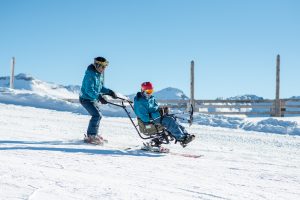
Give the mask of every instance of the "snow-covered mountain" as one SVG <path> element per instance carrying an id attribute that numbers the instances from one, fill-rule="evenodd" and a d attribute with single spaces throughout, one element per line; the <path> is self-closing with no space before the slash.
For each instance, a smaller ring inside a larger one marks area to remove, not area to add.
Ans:
<path id="1" fill-rule="evenodd" d="M 293 96 L 289 99 L 300 99 L 300 96 Z"/>
<path id="2" fill-rule="evenodd" d="M 241 95 L 233 97 L 225 98 L 222 97 L 218 97 L 217 100 L 263 100 L 263 97 L 261 97 L 251 94 L 244 94 L 246 95 Z"/>
<path id="3" fill-rule="evenodd" d="M 80 89 L 80 86 L 68 85 L 70 86 L 65 86 L 53 83 L 42 81 L 31 76 L 23 73 L 19 73 L 21 74 L 16 75 L 14 81 L 14 89 L 21 90 L 26 90 L 44 96 L 44 95 L 51 96 L 63 99 L 67 99 L 78 98 L 78 94 Z M 10 77 L 0 77 L 0 87 L 8 88 L 9 87 Z"/>
<path id="4" fill-rule="evenodd" d="M 29 106 L 39 108 L 43 108 L 56 110 L 61 111 L 67 111 L 84 114 L 87 114 L 86 110 L 82 108 L 81 104 L 75 103 L 70 103 L 67 99 L 77 100 L 79 95 L 80 90 L 80 86 L 75 85 L 71 85 L 65 86 L 53 83 L 46 82 L 35 78 L 33 76 L 22 73 L 15 76 L 14 83 L 14 89 L 9 88 L 10 77 L 0 77 L 0 103 L 12 104 L 25 106 Z M 181 90 L 174 88 L 170 87 L 156 92 L 155 95 L 158 99 L 189 99 Z M 104 105 L 106 106 L 102 106 L 102 111 L 104 115 L 109 116 L 119 116 L 123 117 L 127 115 L 121 108 L 117 108 L 109 105 Z M 135 94 L 133 95 L 128 95 L 133 98 Z M 118 94 L 119 96 L 123 96 L 122 94 Z"/>
<path id="5" fill-rule="evenodd" d="M 53 83 L 43 81 L 35 78 L 30 75 L 25 74 L 21 73 L 15 76 L 14 85 L 14 89 L 19 90 L 26 91 L 30 91 L 30 93 L 34 93 L 43 96 L 50 96 L 62 99 L 77 99 L 80 91 L 80 86 L 76 85 L 71 85 L 65 86 Z M 189 99 L 183 92 L 182 90 L 175 88 L 169 87 L 153 93 L 158 100 L 178 100 L 180 99 L 185 100 Z M 0 89 L 1 87 L 3 92 L 4 88 L 8 92 L 10 77 L 6 76 L 7 77 L 0 77 Z M 136 95 L 132 94 L 127 96 L 131 99 Z"/>
<path id="6" fill-rule="evenodd" d="M 169 87 L 164 89 L 156 92 L 155 91 L 153 95 L 159 100 L 187 100 L 189 99 L 181 90 L 176 88 Z"/>
<path id="7" fill-rule="evenodd" d="M 167 87 L 167 88 L 154 92 L 153 94 L 157 100 L 188 100 L 189 98 L 185 95 L 183 91 L 179 89 L 171 87 Z M 133 100 L 136 94 L 131 94 L 127 96 L 132 100 Z"/>
<path id="8" fill-rule="evenodd" d="M 22 73 L 15 76 L 14 85 L 14 90 L 20 90 L 24 93 L 28 92 L 31 94 L 35 94 L 40 96 L 44 96 L 53 97 L 60 99 L 77 99 L 80 91 L 80 86 L 76 85 L 68 85 L 66 86 L 44 81 L 37 79 L 30 75 Z M 153 95 L 159 100 L 188 100 L 189 98 L 183 91 L 177 88 L 168 87 L 158 91 L 155 91 Z M 244 95 L 226 98 L 222 97 L 217 98 L 217 100 L 260 100 L 264 97 L 259 97 L 255 95 L 251 94 Z M 0 90 L 8 92 L 10 77 L 6 76 L 7 77 L 0 77 Z M 136 93 L 127 95 L 132 100 L 136 94 Z M 290 98 L 300 98 L 300 97 L 294 96 Z"/>

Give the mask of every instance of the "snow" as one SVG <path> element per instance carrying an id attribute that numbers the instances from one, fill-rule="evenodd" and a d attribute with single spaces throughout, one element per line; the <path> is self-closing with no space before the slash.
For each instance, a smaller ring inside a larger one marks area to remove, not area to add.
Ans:
<path id="1" fill-rule="evenodd" d="M 133 199 L 156 200 L 172 199 L 176 200 L 205 199 L 288 199 L 300 199 L 300 126 L 300 117 L 286 117 L 282 118 L 268 117 L 233 117 L 217 115 L 194 114 L 194 124 L 190 127 L 183 122 L 189 133 L 196 135 L 196 140 L 183 149 L 180 145 L 173 143 L 167 146 L 173 153 L 203 155 L 199 158 L 189 158 L 178 155 L 149 153 L 139 150 L 142 142 L 122 108 L 106 105 L 101 106 L 104 116 L 101 122 L 101 134 L 110 141 L 104 146 L 94 146 L 85 144 L 81 141 L 85 132 L 90 118 L 80 104 L 68 102 L 64 99 L 78 99 L 79 86 L 65 86 L 44 82 L 25 74 L 20 74 L 15 77 L 15 89 L 9 89 L 9 78 L 0 76 L 0 199 L 26 199 L 30 200 L 45 199 L 73 199 L 115 199 L 129 200 Z M 153 94 L 166 99 L 187 99 L 182 91 L 175 88 L 167 88 Z M 245 99 L 261 98 L 254 95 L 245 95 L 232 98 Z M 173 114 L 180 111 L 172 109 Z M 180 116 L 187 118 L 186 113 Z"/>
<path id="2" fill-rule="evenodd" d="M 300 117 L 286 118 L 274 118 L 276 117 L 263 118 L 231 117 L 219 115 L 195 114 L 194 119 L 194 123 L 202 125 L 218 127 L 230 128 L 235 129 L 241 129 L 249 131 L 265 132 L 272 133 L 292 135 L 300 135 L 300 130 L 299 121 Z"/>
<path id="3" fill-rule="evenodd" d="M 17 75 L 16 74 L 14 81 L 14 89 L 30 91 L 37 94 L 41 94 L 49 96 L 54 96 L 58 98 L 65 99 L 69 98 L 70 99 L 74 98 L 78 98 L 79 86 L 64 86 L 53 83 L 45 82 L 35 78 L 30 75 L 24 74 L 25 73 L 21 73 Z M 0 87 L 8 87 L 9 85 L 9 77 L 0 77 Z"/>
<path id="4" fill-rule="evenodd" d="M 184 124 L 188 131 L 196 135 L 196 140 L 184 149 L 178 144 L 173 144 L 168 145 L 172 152 L 196 154 L 204 156 L 199 158 L 189 158 L 167 154 L 158 154 L 140 151 L 137 146 L 142 143 L 128 119 L 123 117 L 104 117 L 101 123 L 101 134 L 110 141 L 104 146 L 98 146 L 86 145 L 81 142 L 89 120 L 89 116 L 75 113 L 0 103 L 0 199 L 27 199 L 34 200 L 61 199 L 65 200 L 88 199 L 120 199 L 125 200 L 138 199 L 151 200 L 156 199 L 160 200 L 171 199 L 178 200 L 205 199 L 281 199 L 292 200 L 300 199 L 300 136 L 276 134 L 200 125 L 196 124 L 190 127 Z M 132 150 L 123 150 L 127 147 L 132 147 Z"/>

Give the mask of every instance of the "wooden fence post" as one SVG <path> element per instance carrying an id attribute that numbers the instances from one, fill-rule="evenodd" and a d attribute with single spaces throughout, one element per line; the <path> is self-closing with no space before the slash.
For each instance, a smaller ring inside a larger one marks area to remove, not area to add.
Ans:
<path id="1" fill-rule="evenodd" d="M 191 66 L 190 73 L 191 71 L 190 76 L 190 103 L 193 107 L 194 108 L 195 108 L 195 104 L 194 93 L 194 62 L 192 59 L 191 64 Z"/>
<path id="2" fill-rule="evenodd" d="M 15 61 L 15 57 L 12 57 L 11 65 L 11 69 L 10 84 L 10 88 L 13 89 L 14 89 L 14 75 Z"/>
<path id="3" fill-rule="evenodd" d="M 277 55 L 276 64 L 276 90 L 275 107 L 275 117 L 281 117 L 281 111 L 280 94 L 280 55 Z"/>

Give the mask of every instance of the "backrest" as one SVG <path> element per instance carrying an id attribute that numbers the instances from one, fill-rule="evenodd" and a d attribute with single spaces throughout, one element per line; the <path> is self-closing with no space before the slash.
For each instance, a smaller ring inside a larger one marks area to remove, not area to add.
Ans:
<path id="1" fill-rule="evenodd" d="M 156 125 L 151 123 L 149 124 L 144 124 L 143 121 L 138 118 L 137 117 L 138 123 L 138 124 L 140 132 L 144 134 L 145 135 L 151 135 L 159 133 L 163 131 L 164 129 L 165 128 L 161 125 Z"/>

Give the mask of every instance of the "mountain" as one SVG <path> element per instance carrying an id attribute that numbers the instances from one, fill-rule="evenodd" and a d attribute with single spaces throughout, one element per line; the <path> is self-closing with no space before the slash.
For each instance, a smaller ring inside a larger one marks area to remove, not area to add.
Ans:
<path id="1" fill-rule="evenodd" d="M 168 87 L 166 88 L 153 93 L 153 97 L 154 95 L 157 100 L 188 100 L 189 98 L 184 94 L 182 90 L 176 88 Z M 132 94 L 130 95 L 127 96 L 132 100 L 133 100 L 136 94 Z"/>
<path id="2" fill-rule="evenodd" d="M 263 97 L 259 97 L 255 95 L 251 94 L 244 94 L 246 95 L 241 95 L 233 97 L 226 98 L 220 97 L 219 97 L 215 100 L 263 100 Z"/>
<path id="3" fill-rule="evenodd" d="M 61 85 L 42 81 L 31 76 L 23 73 L 19 73 L 21 74 L 16 75 L 14 81 L 14 89 L 21 90 L 27 90 L 32 92 L 36 94 L 42 95 L 53 96 L 58 98 L 67 99 L 78 98 L 78 95 L 80 88 L 79 86 L 71 86 L 73 85 L 65 86 Z M 0 87 L 4 87 L 5 88 L 9 87 L 10 77 L 0 77 Z"/>
<path id="4" fill-rule="evenodd" d="M 0 77 L 0 103 L 10 104 L 34 107 L 39 108 L 43 108 L 61 111 L 66 111 L 84 114 L 87 114 L 86 110 L 78 103 L 71 103 L 66 100 L 73 100 L 78 101 L 78 98 L 80 90 L 80 86 L 72 85 L 65 86 L 53 83 L 46 82 L 35 78 L 26 74 L 22 73 L 15 76 L 14 83 L 14 89 L 9 88 L 10 77 Z M 160 91 L 155 92 L 154 95 L 159 99 L 189 99 L 181 90 L 174 88 L 169 87 L 164 89 Z M 115 106 L 107 105 L 101 106 L 102 113 L 106 116 L 116 116 L 123 117 L 127 115 L 122 108 L 116 108 Z M 122 94 L 116 93 L 121 97 L 126 98 Z M 132 99 L 135 95 L 131 95 Z"/>
<path id="5" fill-rule="evenodd" d="M 300 96 L 293 96 L 289 99 L 300 99 Z"/>
<path id="6" fill-rule="evenodd" d="M 53 83 L 43 81 L 35 78 L 30 75 L 25 74 L 21 73 L 15 76 L 14 85 L 14 89 L 19 90 L 27 90 L 40 95 L 45 95 L 54 97 L 62 99 L 77 99 L 80 91 L 80 86 L 76 85 L 71 85 L 65 86 Z M 156 92 L 155 91 L 153 95 L 159 100 L 177 100 L 181 99 L 185 100 L 189 99 L 183 92 L 182 90 L 175 88 L 169 87 Z M 8 88 L 10 81 L 10 77 L 0 77 L 0 87 L 4 88 Z M 135 94 L 132 94 L 127 96 L 131 99 L 134 99 Z"/>
<path id="7" fill-rule="evenodd" d="M 175 88 L 170 87 L 166 88 L 156 92 L 154 92 L 154 96 L 159 100 L 187 100 L 189 99 L 181 90 L 176 88 Z"/>

